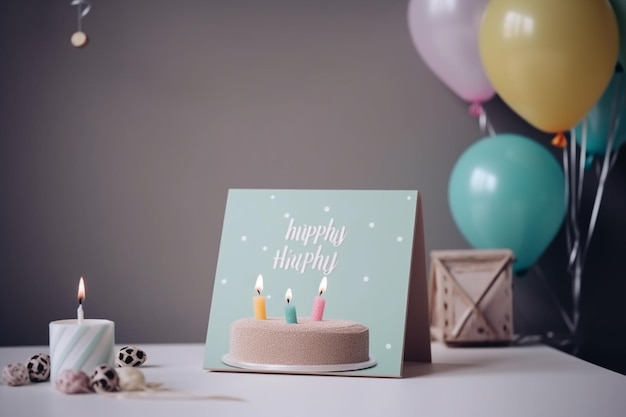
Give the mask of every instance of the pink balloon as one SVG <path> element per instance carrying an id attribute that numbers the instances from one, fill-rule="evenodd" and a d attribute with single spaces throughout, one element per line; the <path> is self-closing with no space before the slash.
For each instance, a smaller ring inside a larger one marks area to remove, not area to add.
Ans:
<path id="1" fill-rule="evenodd" d="M 429 68 L 454 92 L 463 99 L 470 102 L 483 102 L 492 98 L 495 92 L 484 71 L 480 57 L 478 37 L 483 13 L 490 0 L 410 0 L 408 11 L 408 18 L 409 28 L 413 42 L 418 52 Z"/>

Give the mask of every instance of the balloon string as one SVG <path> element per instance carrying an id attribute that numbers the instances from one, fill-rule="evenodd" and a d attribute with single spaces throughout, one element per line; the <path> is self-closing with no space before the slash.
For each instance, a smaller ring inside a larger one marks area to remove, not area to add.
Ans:
<path id="1" fill-rule="evenodd" d="M 580 300 L 583 274 L 590 245 L 596 226 L 607 177 L 616 160 L 617 153 L 613 148 L 620 123 L 618 110 L 624 106 L 626 99 L 619 94 L 619 86 L 621 79 L 617 77 L 616 86 L 617 93 L 613 97 L 610 116 L 611 124 L 609 130 L 605 152 L 600 172 L 591 213 L 585 237 L 583 243 L 580 232 L 578 217 L 581 211 L 581 204 L 587 155 L 588 121 L 585 117 L 582 122 L 582 132 L 580 140 L 580 154 L 577 161 L 576 138 L 576 130 L 572 128 L 569 150 L 569 159 L 564 148 L 563 155 L 563 166 L 566 179 L 565 190 L 569 213 L 566 229 L 566 237 L 569 254 L 568 269 L 572 275 L 572 304 L 571 327 L 574 340 L 573 354 L 578 354 L 579 342 Z"/>
<path id="2" fill-rule="evenodd" d="M 586 152 L 586 145 L 587 129 L 586 118 L 583 122 L 582 134 L 580 139 L 581 145 L 581 155 L 577 160 L 576 137 L 576 130 L 571 128 L 569 146 L 563 146 L 563 165 L 565 177 L 565 195 L 569 215 L 565 226 L 567 246 L 569 251 L 568 270 L 572 276 L 571 298 L 572 302 L 571 318 L 568 324 L 573 339 L 577 339 L 579 320 L 579 307 L 582 279 L 581 247 L 580 230 L 578 224 L 578 218 L 582 196 L 582 189 L 584 174 L 584 164 Z M 556 146 L 557 137 L 552 141 Z"/>
<path id="3" fill-rule="evenodd" d="M 577 255 L 572 283 L 572 316 L 571 320 L 572 324 L 572 336 L 575 342 L 574 345 L 574 354 L 576 354 L 578 350 L 578 335 L 580 312 L 580 298 L 582 283 L 582 273 L 583 267 L 581 261 L 581 257 Z"/>
<path id="4" fill-rule="evenodd" d="M 595 229 L 607 176 L 613 164 L 610 162 L 616 160 L 611 156 L 614 153 L 613 146 L 620 122 L 620 118 L 617 113 L 619 104 L 623 105 L 624 100 L 620 100 L 620 91 L 621 77 L 616 77 L 615 93 L 611 105 L 611 125 L 609 131 L 605 153 L 603 160 L 602 166 L 593 206 L 586 240 L 583 250 L 582 258 L 583 264 L 586 258 L 590 242 Z"/>
<path id="5" fill-rule="evenodd" d="M 586 116 L 583 120 L 581 141 L 580 150 L 579 163 L 578 167 L 577 188 L 578 186 L 577 192 L 576 207 L 577 213 L 580 213 L 580 210 L 582 198 L 585 169 L 587 154 L 588 126 L 588 122 Z M 575 156 L 575 143 L 576 142 L 572 141 L 574 145 L 573 148 Z"/>
<path id="6" fill-rule="evenodd" d="M 623 73 L 624 71 L 622 66 L 619 62 L 617 70 L 616 68 L 616 73 L 619 74 L 616 78 L 616 83 L 618 88 L 616 88 L 616 94 L 619 98 L 619 102 L 616 106 L 617 109 L 623 109 L 626 105 L 626 91 L 622 91 L 620 94 L 620 85 L 623 81 Z M 616 118 L 615 127 L 615 135 L 617 140 L 617 132 L 619 131 L 621 120 L 620 116 L 619 111 Z M 610 163 L 610 170 L 613 166 L 617 158 L 618 152 L 614 151 Z"/>
<path id="7" fill-rule="evenodd" d="M 513 339 L 512 344 L 520 346 L 523 345 L 541 343 L 565 347 L 571 344 L 573 339 L 572 336 L 574 333 L 574 326 L 570 318 L 568 313 L 556 295 L 538 264 L 532 266 L 534 272 L 535 271 L 551 300 L 561 317 L 568 330 L 568 335 L 565 337 L 559 336 L 550 331 L 538 334 L 519 334 Z M 518 312 L 523 313 L 523 308 Z"/>
<path id="8" fill-rule="evenodd" d="M 585 244 L 583 248 L 583 256 L 582 254 L 583 263 L 586 258 L 590 242 L 595 229 L 596 224 L 605 184 L 609 171 L 611 155 L 611 150 L 607 149 L 603 162 L 601 172 L 594 202 Z M 609 136 L 607 143 L 607 147 L 612 146 L 615 134 Z"/>
<path id="9" fill-rule="evenodd" d="M 570 193 L 569 164 L 569 160 L 567 156 L 567 150 L 563 148 L 563 169 L 565 176 L 565 205 L 568 209 L 568 215 L 565 222 L 565 242 L 567 246 L 567 251 L 569 254 L 567 265 L 568 271 L 574 263 L 575 260 L 578 243 L 572 236 L 573 221 L 571 220 L 570 201 Z"/>
<path id="10" fill-rule="evenodd" d="M 542 270 L 537 263 L 534 268 L 538 275 L 541 279 L 542 283 L 547 290 L 550 297 L 557 309 L 569 331 L 572 336 L 575 332 L 575 327 L 573 322 L 570 318 L 567 312 L 558 299 L 556 295 L 550 286 Z"/>
<path id="11" fill-rule="evenodd" d="M 79 32 L 83 31 L 82 30 L 82 19 L 90 12 L 91 6 L 90 2 L 87 0 L 72 0 L 71 5 L 73 6 L 77 6 L 77 27 Z"/>
<path id="12" fill-rule="evenodd" d="M 572 302 L 572 308 L 571 319 L 567 321 L 572 338 L 576 338 L 579 318 L 579 305 L 582 271 L 580 263 L 580 234 L 578 226 L 578 189 L 577 185 L 578 181 L 576 168 L 576 143 L 574 130 L 572 128 L 572 138 L 569 144 L 569 156 L 567 148 L 563 148 L 563 156 L 565 179 L 565 193 L 567 200 L 569 217 L 566 226 L 566 234 L 569 252 L 568 269 L 572 275 L 572 286 L 571 290 Z"/>
<path id="13" fill-rule="evenodd" d="M 576 148 L 575 131 L 572 132 L 573 139 L 569 144 L 569 162 L 565 156 L 568 149 L 564 148 L 564 169 L 566 177 L 567 195 L 568 200 L 569 226 L 567 230 L 571 232 L 570 258 L 569 256 L 568 269 L 571 271 L 578 255 L 580 247 L 580 233 L 578 223 L 579 194 L 577 185 L 579 181 L 576 169 Z M 585 136 L 586 132 L 583 126 L 583 136 Z M 583 137 L 582 141 L 585 142 Z"/>
<path id="14" fill-rule="evenodd" d="M 562 155 L 564 174 L 566 180 L 564 183 L 565 188 L 564 193 L 565 206 L 568 207 L 568 213 L 570 216 L 567 216 L 565 224 L 566 240 L 567 250 L 569 254 L 568 264 L 568 268 L 573 264 L 575 253 L 571 228 L 571 221 L 570 217 L 572 212 L 569 208 L 570 200 L 570 189 L 569 185 L 570 181 L 569 176 L 569 162 L 567 150 L 563 149 Z"/>
<path id="15" fill-rule="evenodd" d="M 489 136 L 495 136 L 495 131 L 488 118 L 487 114 L 482 105 L 481 102 L 474 102 L 470 105 L 469 112 L 473 117 L 477 117 L 479 121 L 479 127 L 482 133 L 489 133 Z"/>
<path id="16" fill-rule="evenodd" d="M 609 169 L 610 171 L 613 167 L 617 159 L 618 153 L 619 152 L 613 152 L 610 163 Z"/>

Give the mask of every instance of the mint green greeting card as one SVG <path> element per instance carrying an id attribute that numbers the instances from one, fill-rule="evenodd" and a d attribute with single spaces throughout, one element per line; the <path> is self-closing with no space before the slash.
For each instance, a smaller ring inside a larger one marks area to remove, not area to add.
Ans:
<path id="1" fill-rule="evenodd" d="M 204 362 L 204 369 L 220 371 L 303 373 L 361 376 L 401 377 L 404 360 L 430 362 L 426 273 L 420 196 L 417 191 L 395 190 L 302 190 L 280 189 L 230 189 L 227 199 L 208 325 Z M 365 356 L 345 364 L 298 364 L 299 357 L 323 362 L 325 356 L 358 355 L 364 348 Z M 343 323 L 351 323 L 351 328 L 368 331 L 367 340 L 332 335 Z M 266 361 L 257 367 L 251 360 L 236 360 L 240 350 L 250 357 Z M 303 346 L 296 347 L 301 336 Z M 332 339 L 345 337 L 345 341 Z M 289 350 L 281 351 L 288 344 Z"/>

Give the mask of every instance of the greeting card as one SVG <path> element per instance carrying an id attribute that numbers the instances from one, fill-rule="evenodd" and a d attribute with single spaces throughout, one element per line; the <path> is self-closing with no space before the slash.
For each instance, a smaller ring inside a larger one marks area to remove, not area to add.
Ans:
<path id="1" fill-rule="evenodd" d="M 403 360 L 430 362 L 426 273 L 420 196 L 417 191 L 387 190 L 301 190 L 233 189 L 228 192 L 208 326 L 204 362 L 204 369 L 222 371 L 306 373 L 398 377 L 402 375 Z"/>

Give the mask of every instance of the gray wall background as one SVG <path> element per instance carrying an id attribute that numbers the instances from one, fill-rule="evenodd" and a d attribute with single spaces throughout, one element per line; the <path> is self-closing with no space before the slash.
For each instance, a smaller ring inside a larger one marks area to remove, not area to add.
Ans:
<path id="1" fill-rule="evenodd" d="M 76 10 L 69 1 L 6 0 L 0 6 L 0 345 L 47 344 L 49 321 L 75 316 L 77 279 L 83 274 L 87 281 L 86 315 L 114 319 L 118 343 L 204 342 L 227 188 L 330 188 L 419 189 L 423 194 L 427 250 L 468 247 L 453 223 L 447 204 L 447 182 L 454 163 L 465 149 L 483 135 L 463 102 L 448 90 L 424 64 L 411 43 L 406 22 L 407 0 L 285 0 L 93 1 L 93 9 L 83 22 L 92 43 L 84 50 L 73 49 L 68 39 L 76 29 Z M 626 288 L 621 258 L 626 245 L 623 157 L 610 175 L 584 281 L 582 358 L 625 372 L 624 299 Z M 564 330 L 544 285 L 543 277 L 567 306 L 570 280 L 565 270 L 565 242 L 561 233 L 541 259 L 537 269 L 515 283 L 515 326 L 522 334 Z M 522 133 L 548 144 L 547 137 L 527 126 L 496 97 L 486 107 L 496 131 Z M 594 194 L 586 192 L 584 206 L 588 211 Z"/>

